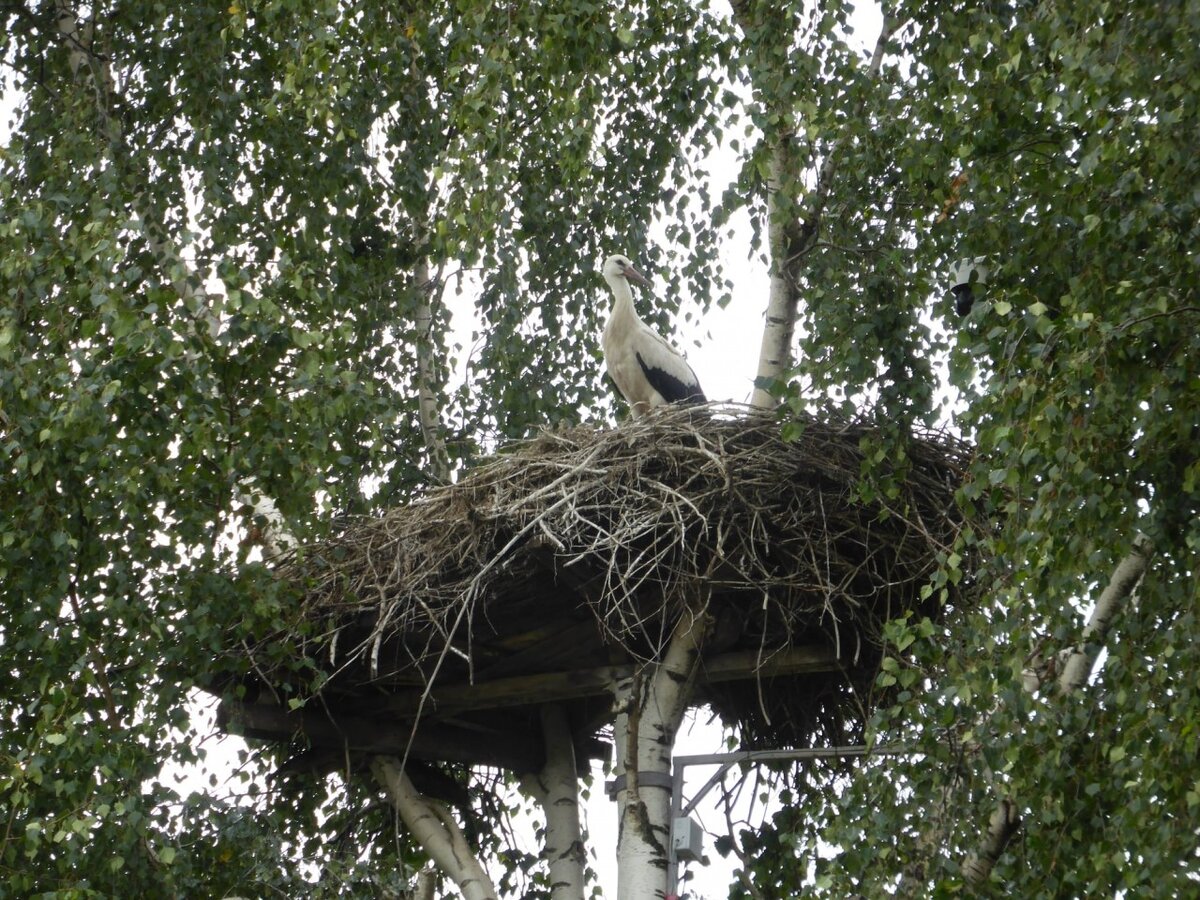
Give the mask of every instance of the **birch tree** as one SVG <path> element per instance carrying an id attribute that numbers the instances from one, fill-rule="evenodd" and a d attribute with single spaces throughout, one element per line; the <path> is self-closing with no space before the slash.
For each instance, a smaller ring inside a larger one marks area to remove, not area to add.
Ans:
<path id="1" fill-rule="evenodd" d="M 321 536 L 342 513 L 370 514 L 407 501 L 509 438 L 562 422 L 613 419 L 597 360 L 603 291 L 593 266 L 619 249 L 665 280 L 659 326 L 688 294 L 702 309 L 727 291 L 714 262 L 723 220 L 748 208 L 772 291 L 749 304 L 765 323 L 754 404 L 779 407 L 785 435 L 793 412 L 873 408 L 886 431 L 917 420 L 957 428 L 980 448 L 961 498 L 989 522 L 974 537 L 989 567 L 967 573 L 953 552 L 929 591 L 968 577 L 979 582 L 978 607 L 888 627 L 895 653 L 879 677 L 901 690 L 872 723 L 873 739 L 920 752 L 859 765 L 836 792 L 827 773 L 802 768 L 781 781 L 787 809 L 736 838 L 745 863 L 733 896 L 804 890 L 828 896 L 992 890 L 1010 895 L 1187 894 L 1194 881 L 1198 526 L 1197 167 L 1198 25 L 1194 4 L 909 3 L 887 4 L 870 35 L 853 35 L 844 3 L 416 3 L 73 4 L 5 3 L 2 86 L 15 107 L 0 157 L 0 505 L 0 784 L 0 882 L 10 894 L 376 896 L 428 885 L 431 858 L 469 895 L 579 897 L 586 889 L 568 760 L 559 745 L 525 787 L 547 809 L 544 847 L 505 847 L 490 780 L 453 767 L 421 776 L 382 757 L 369 772 L 268 782 L 277 760 L 243 759 L 249 804 L 179 790 L 162 771 L 205 754 L 187 718 L 187 697 L 218 648 L 281 621 L 276 586 L 252 560 L 265 514 L 243 499 L 250 483 L 300 540 Z M 627 896 L 656 895 L 666 822 L 660 789 L 637 775 L 664 772 L 705 630 L 702 603 L 657 664 L 619 690 L 623 886 Z M 955 259 L 985 255 L 994 273 L 965 319 L 955 315 L 945 279 Z M 726 138 L 742 170 L 718 201 L 699 177 L 707 150 Z M 477 335 L 456 348 L 444 297 L 474 284 Z"/>
<path id="2" fill-rule="evenodd" d="M 1193 878 L 1195 782 L 1188 765 L 1197 534 L 1195 427 L 1195 289 L 1190 256 L 1193 160 L 1184 147 L 1192 120 L 1198 61 L 1184 7 L 1139 7 L 1116 20 L 1102 4 L 895 7 L 895 51 L 906 71 L 888 70 L 842 161 L 829 204 L 850 217 L 831 216 L 803 275 L 813 299 L 800 305 L 800 374 L 785 397 L 790 404 L 835 402 L 864 389 L 896 420 L 928 413 L 927 364 L 943 347 L 957 397 L 952 422 L 975 439 L 981 456 L 962 498 L 987 510 L 994 529 L 975 535 L 991 561 L 985 572 L 962 573 L 949 555 L 944 579 L 978 578 L 983 588 L 979 609 L 953 612 L 946 623 L 896 622 L 890 635 L 897 653 L 880 678 L 902 689 L 899 702 L 876 718 L 876 739 L 918 749 L 912 757 L 865 765 L 836 799 L 802 775 L 795 780 L 811 803 L 783 813 L 747 843 L 763 850 L 752 873 L 757 884 L 806 883 L 832 896 L 902 894 L 921 897 L 963 890 L 1011 895 L 1186 894 Z M 985 255 L 997 273 L 961 322 L 951 313 L 944 260 Z M 801 847 L 799 855 L 768 852 L 779 846 Z M 856 223 L 869 209 L 876 218 L 868 229 Z"/>
<path id="3" fill-rule="evenodd" d="M 498 15 L 490 2 L 398 5 L 247 3 L 173 8 L 135 2 L 89 5 L 46 2 L 5 5 L 4 88 L 17 107 L 0 166 L 4 214 L 0 338 L 4 480 L 5 833 L 1 863 L 8 890 L 21 895 L 80 887 L 120 894 L 399 891 L 423 864 L 423 854 L 379 798 L 412 797 L 383 760 L 380 780 L 352 778 L 335 787 L 310 778 L 293 801 L 239 805 L 179 792 L 159 772 L 164 763 L 190 764 L 204 753 L 187 722 L 187 695 L 224 641 L 269 626 L 279 611 L 272 583 L 251 565 L 265 497 L 301 540 L 321 534 L 339 513 L 369 513 L 403 501 L 508 436 L 612 409 L 595 362 L 598 321 L 593 265 L 616 239 L 663 262 L 644 237 L 714 133 L 709 97 L 717 87 L 699 68 L 721 52 L 712 18 L 684 3 L 643 7 L 564 5 L 554 12 L 518 4 Z M 470 348 L 453 348 L 442 292 L 468 278 L 477 286 L 478 337 Z M 675 217 L 697 241 L 674 285 L 712 281 L 713 227 L 695 206 Z M 489 827 L 470 849 L 495 864 L 500 832 Z M 465 384 L 448 382 L 451 353 L 473 353 Z M 510 894 L 531 877 L 519 856 L 499 883 Z M 563 799 L 562 772 L 547 772 L 548 795 Z M 275 766 L 246 763 L 251 789 Z M 695 151 L 679 153 L 680 133 L 695 141 Z M 446 845 L 463 849 L 446 821 Z"/>

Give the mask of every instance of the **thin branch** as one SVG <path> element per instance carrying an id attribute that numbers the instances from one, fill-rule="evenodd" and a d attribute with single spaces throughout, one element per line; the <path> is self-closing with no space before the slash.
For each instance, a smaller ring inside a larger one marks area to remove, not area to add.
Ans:
<path id="1" fill-rule="evenodd" d="M 1153 552 L 1149 538 L 1140 533 L 1134 540 L 1132 549 L 1118 564 L 1104 590 L 1098 599 L 1077 643 L 1066 658 L 1058 678 L 1060 693 L 1065 697 L 1073 695 L 1085 685 L 1095 663 L 1101 645 L 1111 630 L 1114 620 L 1132 598 L 1145 573 Z M 1001 798 L 991 816 L 979 847 L 970 854 L 963 863 L 963 874 L 968 885 L 978 886 L 987 880 L 995 864 L 1019 829 L 1021 821 L 1015 802 L 1009 798 Z"/>
<path id="2" fill-rule="evenodd" d="M 1125 330 L 1134 326 L 1154 319 L 1173 316 L 1182 313 L 1200 313 L 1200 306 L 1184 305 L 1167 310 L 1146 315 L 1129 320 L 1119 325 L 1117 330 Z"/>
<path id="3" fill-rule="evenodd" d="M 418 296 L 416 315 L 419 407 L 419 421 L 430 459 L 431 474 L 438 483 L 448 483 L 451 473 L 438 399 L 434 345 L 434 319 L 431 295 L 435 287 L 435 279 L 431 278 L 427 261 L 423 256 L 414 273 L 414 283 Z"/>
<path id="4" fill-rule="evenodd" d="M 733 801 L 731 791 L 722 783 L 721 797 L 722 801 L 722 810 L 726 825 L 725 835 L 728 841 L 731 850 L 739 860 L 741 866 L 735 873 L 739 881 L 748 894 L 755 900 L 766 900 L 765 896 L 754 882 L 749 873 L 750 860 L 748 855 L 742 847 L 736 836 L 736 830 L 732 817 Z M 741 783 L 745 779 L 738 779 L 739 794 Z"/>
<path id="5" fill-rule="evenodd" d="M 76 580 L 72 577 L 69 584 L 68 598 L 81 635 L 87 646 L 87 655 L 91 663 L 93 672 L 104 699 L 109 722 L 114 726 L 119 725 L 120 721 L 113 694 L 106 672 L 107 664 L 101 644 L 94 641 L 89 634 L 83 619 L 81 602 L 78 593 Z"/>

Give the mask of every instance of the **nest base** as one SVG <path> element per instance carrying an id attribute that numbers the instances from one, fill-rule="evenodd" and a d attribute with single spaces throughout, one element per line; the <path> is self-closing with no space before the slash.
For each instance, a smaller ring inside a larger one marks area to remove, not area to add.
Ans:
<path id="1" fill-rule="evenodd" d="M 599 734 L 612 717 L 611 686 L 615 679 L 659 658 L 683 606 L 704 604 L 714 622 L 705 649 L 696 697 L 740 730 L 746 747 L 837 745 L 856 742 L 872 705 L 882 622 L 909 611 L 937 617 L 943 605 L 923 592 L 965 524 L 953 499 L 965 467 L 967 447 L 940 434 L 913 435 L 890 450 L 891 468 L 863 491 L 864 455 L 884 437 L 869 424 L 809 421 L 797 440 L 783 441 L 775 418 L 730 406 L 666 409 L 605 432 L 584 428 L 542 435 L 379 519 L 347 523 L 340 535 L 282 562 L 276 574 L 300 588 L 294 629 L 237 652 L 255 675 L 241 680 L 242 699 L 222 703 L 222 723 L 251 737 L 299 743 L 305 759 L 391 753 L 414 758 L 537 770 L 542 757 L 539 706 L 557 702 L 567 711 L 581 763 L 607 752 Z M 304 657 L 321 674 L 298 710 L 282 685 L 296 680 L 279 659 Z"/>

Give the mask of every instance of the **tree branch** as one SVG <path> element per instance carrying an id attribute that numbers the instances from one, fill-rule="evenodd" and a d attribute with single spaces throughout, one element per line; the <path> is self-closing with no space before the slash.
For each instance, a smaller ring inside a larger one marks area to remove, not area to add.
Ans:
<path id="1" fill-rule="evenodd" d="M 767 189 L 768 237 L 771 258 L 771 285 L 752 403 L 754 407 L 767 408 L 775 402 L 771 387 L 781 381 L 792 366 L 792 347 L 800 298 L 801 262 L 815 243 L 823 213 L 837 173 L 841 149 L 847 139 L 850 127 L 849 123 L 834 140 L 819 169 L 815 188 L 798 211 L 793 200 L 797 175 L 792 152 L 792 135 L 783 130 L 768 138 L 771 142 Z M 878 77 L 887 46 L 897 26 L 891 12 L 885 9 L 883 24 L 866 72 L 872 81 Z M 735 19 L 746 33 L 753 27 L 748 2 L 734 3 Z M 852 122 L 860 117 L 866 100 L 863 95 L 849 118 Z"/>
<path id="2" fill-rule="evenodd" d="M 1013 837 L 1019 829 L 1021 822 L 1015 803 L 1003 797 L 998 803 L 990 818 L 980 846 L 967 857 L 962 866 L 964 879 L 968 885 L 977 886 L 986 881 L 996 863 Z"/>
<path id="3" fill-rule="evenodd" d="M 415 887 L 412 893 L 412 900 L 435 900 L 437 881 L 436 869 L 428 865 L 417 874 Z"/>
<path id="4" fill-rule="evenodd" d="M 481 864 L 471 850 L 461 829 L 443 806 L 418 794 L 396 756 L 377 756 L 371 761 L 372 772 L 388 794 L 389 799 L 412 836 L 442 870 L 457 883 L 465 900 L 497 900 L 498 893 Z"/>
<path id="5" fill-rule="evenodd" d="M 445 442 L 437 391 L 436 362 L 434 351 L 433 332 L 434 319 L 431 298 L 435 286 L 430 277 L 428 263 L 423 256 L 414 272 L 415 289 L 418 293 L 418 303 L 416 313 L 419 410 L 420 426 L 430 458 L 431 473 L 438 482 L 445 483 L 450 480 L 450 464 Z"/>
<path id="6" fill-rule="evenodd" d="M 1140 533 L 1135 539 L 1131 551 L 1116 567 L 1108 585 L 1099 597 L 1075 647 L 1062 667 L 1058 682 L 1060 690 L 1065 695 L 1070 694 L 1082 687 L 1093 668 L 1101 645 L 1105 640 L 1117 615 L 1133 595 L 1147 568 L 1153 551 L 1149 538 Z"/>
<path id="7" fill-rule="evenodd" d="M 1134 594 L 1148 566 L 1153 551 L 1149 539 L 1140 533 L 1134 540 L 1132 549 L 1118 564 L 1107 586 L 1099 597 L 1075 647 L 1068 652 L 1058 678 L 1060 693 L 1065 696 L 1072 695 L 1085 685 L 1095 663 L 1100 647 L 1110 631 L 1115 618 Z M 1001 798 L 991 816 L 980 846 L 967 857 L 963 865 L 963 874 L 968 885 L 978 886 L 987 880 L 995 864 L 1019 829 L 1021 822 L 1014 800 Z M 1050 666 L 1035 678 L 1038 686 L 1052 673 L 1054 666 Z"/>

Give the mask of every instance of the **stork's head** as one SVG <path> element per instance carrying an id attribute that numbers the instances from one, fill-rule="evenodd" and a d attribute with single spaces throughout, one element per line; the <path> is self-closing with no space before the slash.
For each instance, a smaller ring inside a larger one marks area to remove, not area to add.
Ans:
<path id="1" fill-rule="evenodd" d="M 602 273 L 607 281 L 611 284 L 614 280 L 626 280 L 633 281 L 650 288 L 651 282 L 639 272 L 634 267 L 628 257 L 617 253 L 607 258 L 602 266 Z"/>

